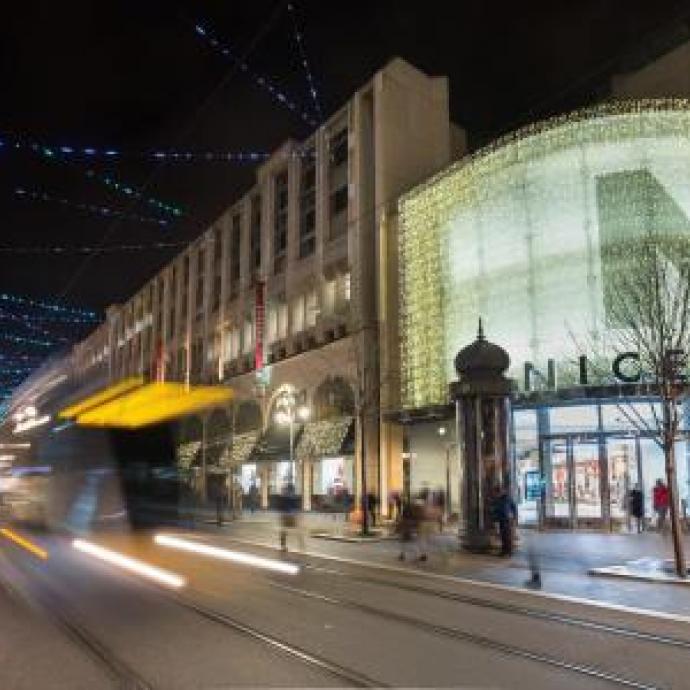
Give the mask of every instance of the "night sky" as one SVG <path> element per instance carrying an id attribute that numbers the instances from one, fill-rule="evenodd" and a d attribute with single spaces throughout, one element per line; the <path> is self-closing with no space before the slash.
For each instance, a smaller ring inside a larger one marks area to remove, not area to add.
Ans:
<path id="1" fill-rule="evenodd" d="M 532 118 L 552 114 L 589 101 L 595 84 L 639 43 L 690 16 L 690 2 L 645 2 L 593 0 L 501 3 L 484 0 L 405 2 L 401 1 L 335 2 L 295 0 L 292 14 L 285 2 L 258 0 L 246 3 L 210 0 L 184 3 L 141 1 L 137 2 L 23 2 L 2 10 L 1 40 L 0 165 L 0 291 L 66 302 L 99 310 L 128 297 L 180 249 L 111 252 L 89 258 L 82 254 L 12 254 L 6 248 L 177 243 L 196 237 L 253 182 L 252 165 L 221 162 L 154 162 L 141 155 L 161 149 L 204 151 L 271 151 L 288 137 L 303 139 L 312 129 L 195 33 L 194 25 L 199 22 L 246 60 L 251 70 L 268 77 L 304 108 L 312 106 L 293 31 L 293 17 L 299 24 L 325 116 L 331 113 L 392 56 L 400 55 L 428 73 L 450 77 L 452 119 L 467 128 L 475 145 Z M 182 206 L 188 213 L 167 226 L 124 219 L 115 221 L 72 207 L 18 197 L 16 188 L 116 210 L 129 215 L 166 217 L 143 202 L 136 202 L 88 176 L 88 171 L 138 187 L 146 185 L 147 195 Z M 112 148 L 124 153 L 116 160 L 39 155 L 25 146 L 14 150 L 10 141 L 54 146 Z"/>

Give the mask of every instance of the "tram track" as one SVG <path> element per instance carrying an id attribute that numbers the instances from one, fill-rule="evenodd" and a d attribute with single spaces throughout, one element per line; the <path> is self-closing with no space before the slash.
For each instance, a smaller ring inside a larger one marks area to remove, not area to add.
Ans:
<path id="1" fill-rule="evenodd" d="M 299 661 L 308 666 L 316 669 L 352 687 L 390 687 L 384 683 L 305 650 L 284 640 L 238 620 L 233 617 L 202 605 L 186 597 L 157 590 L 165 598 L 173 601 L 186 610 L 192 611 L 201 617 L 268 646 L 272 649 Z"/>
<path id="2" fill-rule="evenodd" d="M 565 625 L 648 642 L 690 650 L 690 640 L 642 631 L 638 629 L 598 622 L 565 614 L 552 612 L 539 609 L 442 590 L 437 590 L 422 586 L 379 579 L 374 577 L 362 576 L 305 564 L 306 569 L 347 578 L 349 580 L 382 587 L 395 589 L 481 608 Z"/>
<path id="3" fill-rule="evenodd" d="M 341 608 L 345 608 L 408 626 L 432 634 L 449 638 L 501 653 L 505 655 L 527 660 L 621 687 L 632 688 L 636 690 L 660 690 L 661 686 L 654 685 L 593 666 L 564 660 L 550 655 L 532 651 L 526 648 L 496 640 L 486 636 L 451 627 L 429 622 L 410 616 L 358 602 L 271 581 L 271 586 L 276 589 Z"/>

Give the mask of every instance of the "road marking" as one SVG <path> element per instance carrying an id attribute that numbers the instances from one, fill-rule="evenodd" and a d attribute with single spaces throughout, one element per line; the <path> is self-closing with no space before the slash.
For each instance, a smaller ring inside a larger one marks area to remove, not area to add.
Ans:
<path id="1" fill-rule="evenodd" d="M 486 582 L 465 577 L 442 574 L 369 561 L 362 561 L 355 559 L 310 551 L 293 549 L 292 553 L 315 558 L 408 575 L 414 575 L 431 579 L 459 584 L 463 584 L 498 592 L 507 592 L 529 596 L 546 600 L 551 600 L 588 606 L 601 609 L 678 622 L 690 625 L 690 616 L 649 609 L 635 607 L 551 592 L 537 591 L 504 584 Z M 223 538 L 240 543 L 277 550 L 280 548 L 272 543 L 255 541 L 237 537 L 225 536 Z M 212 538 L 212 535 L 198 535 L 205 539 Z"/>
<path id="2" fill-rule="evenodd" d="M 72 544 L 75 549 L 93 556 L 103 561 L 168 586 L 179 588 L 186 584 L 186 580 L 177 574 L 161 569 L 125 555 L 80 539 L 74 539 Z"/>
<path id="3" fill-rule="evenodd" d="M 48 552 L 44 549 L 13 531 L 8 528 L 1 528 L 0 533 L 8 539 L 17 545 L 41 559 L 46 561 L 48 558 Z"/>

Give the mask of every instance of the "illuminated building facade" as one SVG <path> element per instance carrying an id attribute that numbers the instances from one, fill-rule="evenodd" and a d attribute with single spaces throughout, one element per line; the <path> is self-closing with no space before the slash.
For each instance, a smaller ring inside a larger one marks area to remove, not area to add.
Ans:
<path id="1" fill-rule="evenodd" d="M 288 141 L 257 169 L 255 185 L 125 304 L 111 307 L 105 324 L 74 349 L 75 368 L 86 377 L 98 372 L 111 381 L 142 374 L 167 381 L 219 383 L 231 385 L 236 399 L 232 407 L 187 421 L 181 463 L 210 498 L 212 484 L 232 473 L 257 507 L 269 507 L 290 482 L 302 496 L 304 508 L 333 508 L 339 495 L 357 495 L 361 490 L 361 446 L 365 447 L 368 490 L 384 496 L 400 482 L 400 430 L 380 418 L 378 325 L 382 319 L 379 304 L 380 271 L 389 270 L 379 228 L 400 194 L 450 162 L 464 147 L 464 133 L 449 122 L 447 79 L 427 76 L 399 58 L 380 70 L 304 142 Z M 310 418 L 296 420 L 293 436 L 294 463 L 290 462 L 288 429 L 276 423 L 276 410 L 288 387 Z M 357 415 L 357 399 L 365 399 L 368 413 Z"/>
<path id="2" fill-rule="evenodd" d="M 524 128 L 454 164 L 402 198 L 399 207 L 400 274 L 401 402 L 411 419 L 421 410 L 442 410 L 447 403 L 448 384 L 454 379 L 453 357 L 475 337 L 479 316 L 490 338 L 511 354 L 510 374 L 520 386 L 513 417 L 515 484 L 523 521 L 545 518 L 556 524 L 610 524 L 627 518 L 627 490 L 641 483 L 650 515 L 653 481 L 664 477 L 663 456 L 652 438 L 636 431 L 619 408 L 620 385 L 610 372 L 589 372 L 586 383 L 580 370 L 580 355 L 607 357 L 607 286 L 613 271 L 606 247 L 630 247 L 625 259 L 627 270 L 635 271 L 634 240 L 651 231 L 657 236 L 690 234 L 690 102 L 683 100 L 650 100 L 606 104 Z M 685 441 L 678 450 L 680 498 L 688 499 L 688 452 Z M 410 427 L 410 455 L 425 455 L 424 431 Z M 636 408 L 653 423 L 652 406 L 641 397 Z M 540 481 L 545 481 L 545 495 L 540 498 Z M 437 471 L 435 483 L 442 484 L 443 475 Z M 436 467 L 446 467 L 442 457 Z"/>

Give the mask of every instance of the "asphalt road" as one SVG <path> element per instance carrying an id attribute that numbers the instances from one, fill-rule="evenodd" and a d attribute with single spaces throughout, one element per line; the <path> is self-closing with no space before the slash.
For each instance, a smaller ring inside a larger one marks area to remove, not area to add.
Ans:
<path id="1" fill-rule="evenodd" d="M 467 583 L 421 573 L 286 554 L 279 562 L 299 565 L 299 573 L 287 574 L 156 544 L 152 534 L 90 536 L 89 541 L 184 577 L 187 584 L 175 590 L 76 550 L 69 538 L 15 531 L 46 552 L 45 558 L 6 538 L 0 538 L 0 688 L 91 688 L 358 687 L 575 688 L 690 688 L 690 624 L 685 620 L 590 606 L 506 587 Z M 237 542 L 221 535 L 165 530 L 189 542 L 272 559 L 282 558 L 276 551 Z"/>

